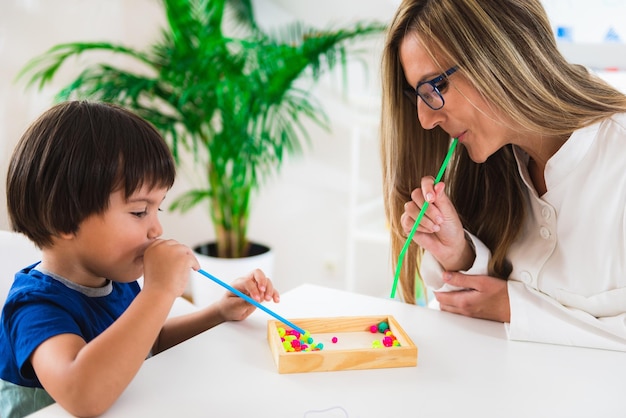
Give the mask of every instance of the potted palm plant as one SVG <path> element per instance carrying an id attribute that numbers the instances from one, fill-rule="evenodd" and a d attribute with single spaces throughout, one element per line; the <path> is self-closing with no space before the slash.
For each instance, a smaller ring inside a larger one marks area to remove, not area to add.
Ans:
<path id="1" fill-rule="evenodd" d="M 208 202 L 210 216 L 215 230 L 217 256 L 234 258 L 248 256 L 250 247 L 247 231 L 252 192 L 258 189 L 267 175 L 278 171 L 285 155 L 298 152 L 309 139 L 303 122 L 307 119 L 321 126 L 327 126 L 327 118 L 311 92 L 301 88 L 298 81 L 307 78 L 313 82 L 338 65 L 345 65 L 353 42 L 367 36 L 379 35 L 386 27 L 377 22 L 353 24 L 349 27 L 330 30 L 315 30 L 296 23 L 274 33 L 262 30 L 256 22 L 250 0 L 162 0 L 167 21 L 156 40 L 144 50 L 105 42 L 76 42 L 57 45 L 27 63 L 19 76 L 28 80 L 28 85 L 41 88 L 51 81 L 60 67 L 70 59 L 90 51 L 105 51 L 128 58 L 122 66 L 103 62 L 89 65 L 57 95 L 57 99 L 86 98 L 116 103 L 132 110 L 151 122 L 162 132 L 179 164 L 192 164 L 203 185 L 178 197 L 169 209 L 185 211 L 203 202 Z"/>

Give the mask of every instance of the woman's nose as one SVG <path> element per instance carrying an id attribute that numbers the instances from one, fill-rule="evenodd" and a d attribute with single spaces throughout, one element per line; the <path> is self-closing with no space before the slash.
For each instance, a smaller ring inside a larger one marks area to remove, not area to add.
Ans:
<path id="1" fill-rule="evenodd" d="M 418 99 L 417 108 L 417 116 L 422 128 L 428 130 L 432 129 L 441 124 L 445 113 L 441 111 L 444 109 L 434 110 L 431 108 L 420 99 Z"/>

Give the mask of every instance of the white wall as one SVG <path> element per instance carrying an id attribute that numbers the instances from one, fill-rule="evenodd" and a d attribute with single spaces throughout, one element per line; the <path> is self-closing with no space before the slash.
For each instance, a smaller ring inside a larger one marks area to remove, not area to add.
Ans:
<path id="1" fill-rule="evenodd" d="M 342 96 L 338 76 L 330 76 L 315 90 L 332 118 L 332 133 L 311 126 L 312 147 L 299 157 L 288 159 L 280 173 L 269 181 L 255 199 L 251 216 L 250 237 L 273 247 L 277 254 L 273 280 L 284 291 L 306 282 L 344 288 L 348 268 L 345 260 L 350 248 L 354 248 L 354 274 L 356 291 L 378 295 L 387 294 L 392 281 L 388 248 L 384 238 L 385 230 L 382 211 L 379 206 L 368 216 L 359 219 L 357 224 L 372 223 L 377 235 L 374 239 L 354 241 L 355 247 L 348 246 L 353 219 L 351 203 L 377 199 L 380 192 L 380 180 L 377 139 L 379 63 L 382 38 L 367 44 L 368 73 L 353 64 L 349 79 L 350 100 Z M 158 0 L 0 0 L 0 173 L 0 229 L 8 229 L 4 185 L 8 159 L 15 144 L 29 123 L 50 106 L 53 94 L 76 73 L 73 68 L 66 68 L 55 83 L 44 91 L 24 90 L 24 83 L 14 83 L 17 72 L 28 60 L 58 43 L 82 40 L 110 40 L 141 47 L 155 35 L 162 18 Z M 398 4 L 398 0 L 320 0 L 307 2 L 287 0 L 256 0 L 259 19 L 266 27 L 286 23 L 295 16 L 311 24 L 324 27 L 365 19 L 389 20 Z M 199 207 L 185 215 L 164 212 L 162 218 L 166 235 L 191 246 L 212 238 L 214 234 L 207 214 Z M 351 164 L 352 144 L 356 128 L 362 133 L 361 176 L 355 181 Z M 190 185 L 189 176 L 182 172 L 169 196 L 175 196 Z M 572 57 L 578 60 L 594 59 L 594 55 L 574 47 Z M 624 84 L 623 73 L 606 73 L 611 82 Z M 575 0 L 549 0 L 553 5 Z M 580 6 L 581 11 L 586 12 L 587 7 Z M 611 53 L 613 57 L 626 55 Z"/>
<path id="2" fill-rule="evenodd" d="M 317 90 L 319 98 L 333 119 L 331 133 L 311 125 L 312 146 L 301 156 L 289 159 L 279 174 L 268 181 L 254 201 L 249 233 L 251 238 L 271 245 L 277 254 L 273 279 L 283 291 L 308 282 L 343 288 L 345 284 L 345 261 L 351 178 L 350 151 L 353 121 L 358 121 L 368 141 L 364 150 L 364 180 L 357 183 L 362 199 L 378 196 L 380 187 L 376 134 L 378 115 L 378 56 L 382 40 L 368 44 L 367 61 L 372 64 L 366 74 L 360 65 L 353 66 L 349 87 L 356 99 L 350 103 L 342 95 L 338 76 L 329 76 Z M 83 56 L 74 68 L 69 64 L 51 86 L 40 92 L 33 89 L 25 90 L 25 82 L 15 83 L 15 76 L 28 60 L 58 43 L 88 40 L 107 40 L 139 47 L 146 44 L 158 31 L 157 27 L 163 20 L 158 0 L 1 0 L 0 5 L 0 148 L 0 229 L 8 229 L 4 186 L 8 160 L 15 144 L 27 126 L 51 104 L 53 94 L 74 76 L 80 65 L 90 59 Z M 185 215 L 164 212 L 161 217 L 167 235 L 191 246 L 211 239 L 214 235 L 206 209 L 199 207 Z M 360 244 L 358 251 L 359 272 L 365 285 L 358 290 L 380 295 L 390 284 L 386 245 L 378 243 L 373 245 Z M 320 8 L 324 15 L 333 14 L 335 24 L 346 23 L 358 18 L 384 17 L 380 10 L 385 1 L 371 1 L 369 7 L 361 3 L 346 14 L 334 14 L 331 8 Z M 258 0 L 256 6 L 260 21 L 266 26 L 274 26 L 292 20 L 289 8 L 285 10 L 268 0 Z M 169 196 L 176 196 L 192 183 L 187 173 L 181 172 Z M 395 8 L 393 4 L 384 8 L 389 17 Z"/>

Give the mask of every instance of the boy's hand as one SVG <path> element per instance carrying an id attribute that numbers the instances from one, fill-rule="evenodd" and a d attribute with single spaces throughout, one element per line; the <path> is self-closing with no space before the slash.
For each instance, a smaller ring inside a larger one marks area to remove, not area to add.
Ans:
<path id="1" fill-rule="evenodd" d="M 186 288 L 190 275 L 190 269 L 198 270 L 200 266 L 192 250 L 186 246 L 181 244 L 174 240 L 163 240 L 159 239 L 150 245 L 146 250 L 144 254 L 144 289 L 147 287 L 154 289 L 163 289 L 177 296 L 182 295 Z"/>
<path id="2" fill-rule="evenodd" d="M 231 284 L 234 288 L 249 296 L 257 302 L 270 301 L 278 303 L 280 299 L 278 291 L 274 289 L 272 281 L 258 268 L 247 275 L 236 280 Z M 250 304 L 243 299 L 231 292 L 227 292 L 218 302 L 220 312 L 225 321 L 237 321 L 245 319 L 254 311 L 256 307 Z"/>

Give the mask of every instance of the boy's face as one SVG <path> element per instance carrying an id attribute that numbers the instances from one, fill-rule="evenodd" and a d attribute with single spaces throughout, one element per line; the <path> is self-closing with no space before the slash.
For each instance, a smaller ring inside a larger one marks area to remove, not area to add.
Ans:
<path id="1" fill-rule="evenodd" d="M 98 280 L 105 278 L 120 282 L 128 282 L 138 279 L 143 273 L 143 255 L 147 247 L 163 233 L 158 217 L 159 208 L 166 195 L 167 189 L 151 189 L 144 187 L 134 193 L 126 201 L 123 190 L 113 192 L 110 197 L 109 207 L 104 213 L 86 218 L 80 225 L 78 232 L 74 235 L 72 247 L 75 252 L 76 260 L 85 276 L 85 285 L 90 285 L 90 277 L 95 282 L 91 285 L 98 286 Z"/>

